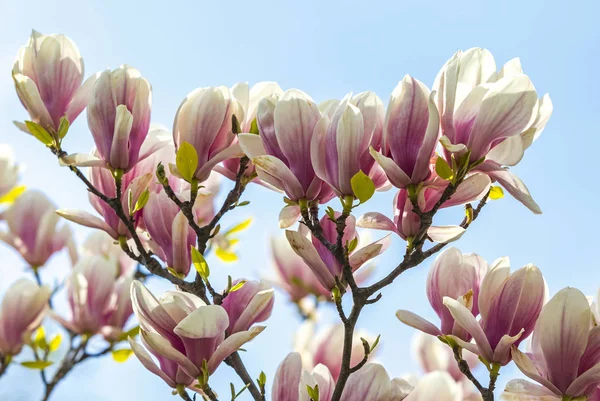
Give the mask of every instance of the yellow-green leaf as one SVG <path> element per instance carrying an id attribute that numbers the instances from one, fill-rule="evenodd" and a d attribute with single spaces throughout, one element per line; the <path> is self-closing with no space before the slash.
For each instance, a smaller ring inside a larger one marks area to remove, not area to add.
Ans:
<path id="1" fill-rule="evenodd" d="M 375 185 L 369 176 L 360 170 L 359 172 L 354 175 L 351 179 L 351 187 L 353 191 L 355 196 L 360 202 L 360 203 L 364 203 L 370 199 L 373 195 L 375 191 Z"/>
<path id="2" fill-rule="evenodd" d="M 114 360 L 119 363 L 123 363 L 126 362 L 133 352 L 131 349 L 118 349 L 120 350 L 115 350 L 111 353 Z"/>
<path id="3" fill-rule="evenodd" d="M 176 166 L 178 171 L 182 178 L 189 182 L 194 178 L 195 172 L 198 166 L 198 157 L 197 153 L 195 149 L 192 145 L 187 142 L 182 142 L 179 147 L 176 154 Z"/>
<path id="4" fill-rule="evenodd" d="M 119 341 L 124 341 L 128 339 L 130 337 L 134 338 L 139 334 L 140 326 L 136 326 L 126 332 L 122 333 L 119 337 Z"/>
<path id="5" fill-rule="evenodd" d="M 435 166 L 437 175 L 441 178 L 445 180 L 451 180 L 454 176 L 453 170 L 452 169 L 448 164 L 442 157 L 438 157 L 436 161 L 436 165 Z"/>
<path id="6" fill-rule="evenodd" d="M 234 285 L 230 288 L 229 293 L 235 292 L 239 290 L 243 287 L 246 282 L 247 281 L 243 280 Z"/>
<path id="7" fill-rule="evenodd" d="M 192 262 L 196 270 L 201 277 L 206 280 L 210 274 L 210 270 L 208 264 L 203 256 L 194 246 L 190 246 Z"/>
<path id="8" fill-rule="evenodd" d="M 70 124 L 68 120 L 64 115 L 63 117 L 61 117 L 57 134 L 60 139 L 64 138 L 66 135 L 70 127 Z"/>
<path id="9" fill-rule="evenodd" d="M 51 361 L 45 361 L 39 360 L 41 361 L 29 361 L 21 362 L 20 364 L 24 367 L 28 368 L 29 369 L 39 370 L 43 370 L 52 365 L 54 363 Z"/>
<path id="10" fill-rule="evenodd" d="M 235 253 L 222 248 L 216 248 L 215 251 L 215 255 L 220 259 L 225 262 L 234 262 L 238 260 L 238 256 Z"/>
<path id="11" fill-rule="evenodd" d="M 58 335 L 55 335 L 48 345 L 48 349 L 50 352 L 54 352 L 58 350 L 62 342 L 62 337 L 60 334 L 56 334 Z"/>
<path id="12" fill-rule="evenodd" d="M 43 327 L 39 327 L 35 334 L 34 341 L 34 343 L 35 347 L 44 350 L 46 349 L 48 345 L 45 336 L 45 331 Z"/>
<path id="13" fill-rule="evenodd" d="M 236 233 L 244 230 L 248 228 L 252 222 L 252 218 L 250 218 L 236 225 L 230 229 L 225 233 L 226 236 L 230 234 Z"/>
<path id="14" fill-rule="evenodd" d="M 32 121 L 25 121 L 26 126 L 28 130 L 34 137 L 47 146 L 51 146 L 54 145 L 54 139 L 50 133 L 40 125 Z"/>
<path id="15" fill-rule="evenodd" d="M 185 274 L 177 272 L 176 270 L 171 267 L 167 267 L 167 269 L 172 275 L 177 277 L 181 279 L 183 279 L 185 278 Z"/>
<path id="16" fill-rule="evenodd" d="M 498 186 L 492 186 L 490 189 L 489 198 L 493 200 L 497 200 L 503 198 L 504 196 L 504 192 L 502 188 Z"/>
<path id="17" fill-rule="evenodd" d="M 259 130 L 257 122 L 257 121 L 256 117 L 254 120 L 252 120 L 250 128 L 250 133 L 252 134 L 259 135 Z"/>
<path id="18" fill-rule="evenodd" d="M 136 202 L 132 212 L 132 214 L 142 209 L 147 203 L 149 199 L 150 194 L 148 189 L 146 189 L 139 197 Z"/>
<path id="19" fill-rule="evenodd" d="M 26 187 L 24 186 L 17 186 L 12 188 L 9 192 L 4 195 L 0 197 L 0 204 L 11 204 L 25 191 Z"/>

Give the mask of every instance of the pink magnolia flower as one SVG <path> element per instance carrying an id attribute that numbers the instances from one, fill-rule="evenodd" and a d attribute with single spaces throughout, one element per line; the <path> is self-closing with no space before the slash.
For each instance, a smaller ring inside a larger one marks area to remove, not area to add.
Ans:
<path id="1" fill-rule="evenodd" d="M 247 331 L 241 331 L 226 337 L 226 331 L 230 324 L 227 312 L 221 305 L 206 305 L 200 298 L 188 293 L 177 291 L 169 291 L 157 300 L 142 283 L 134 281 L 131 287 L 131 296 L 135 313 L 140 323 L 140 333 L 143 345 L 158 359 L 160 367 L 156 365 L 146 350 L 141 346 L 130 340 L 133 351 L 146 368 L 163 379 L 171 387 L 181 384 L 188 385 L 200 375 L 203 363 L 207 363 L 208 374 L 212 374 L 226 357 L 239 349 L 242 345 L 256 337 L 265 327 L 256 326 Z"/>
<path id="2" fill-rule="evenodd" d="M 536 91 L 528 77 L 524 75 L 519 59 L 513 59 L 506 63 L 500 71 L 496 73 L 496 63 L 491 53 L 486 49 L 473 48 L 463 52 L 459 51 L 447 62 L 437 76 L 434 87 L 437 91 L 437 103 L 441 118 L 442 141 L 447 150 L 448 158 L 450 152 L 464 153 L 467 149 L 471 151 L 470 161 L 486 160 L 477 170 L 487 173 L 517 199 L 534 212 L 541 213 L 539 207 L 532 198 L 525 184 L 504 166 L 514 166 L 522 159 L 524 152 L 541 133 L 552 112 L 552 104 L 548 95 L 538 100 Z"/>
<path id="3" fill-rule="evenodd" d="M 241 132 L 245 133 L 249 133 L 253 122 L 256 118 L 258 105 L 262 99 L 273 95 L 280 96 L 283 92 L 279 85 L 275 82 L 258 82 L 250 89 L 247 82 L 235 84 L 231 89 L 232 94 L 238 101 L 244 112 L 244 119 L 240 123 Z M 215 170 L 234 181 L 239 170 L 239 158 L 235 157 L 223 161 L 223 166 L 215 166 Z M 244 173 L 245 176 L 249 176 L 255 173 L 255 169 L 251 162 L 249 163 Z M 237 142 L 237 137 L 234 141 Z"/>
<path id="4" fill-rule="evenodd" d="M 446 371 L 435 371 L 427 374 L 422 378 L 419 381 L 406 397 L 392 398 L 392 400 L 417 401 L 462 401 L 468 398 L 468 395 L 464 395 L 461 385 L 454 380 Z"/>
<path id="5" fill-rule="evenodd" d="M 100 333 L 109 341 L 117 340 L 123 333 L 123 329 L 132 313 L 132 306 L 128 291 L 132 281 L 132 276 L 119 276 L 115 264 L 99 255 L 83 256 L 75 266 L 69 278 L 67 286 L 68 300 L 72 316 L 67 320 L 53 312 L 53 318 L 66 328 L 76 333 L 91 335 Z"/>
<path id="6" fill-rule="evenodd" d="M 20 279 L 11 285 L 6 292 L 0 308 L 0 355 L 9 356 L 18 354 L 33 332 L 41 323 L 48 308 L 48 301 L 51 295 L 51 289 L 45 286 L 40 287 L 32 281 L 25 279 Z"/>
<path id="7" fill-rule="evenodd" d="M 296 231 L 286 230 L 286 236 L 292 248 L 304 261 L 308 265 L 320 282 L 324 288 L 330 289 L 334 287 L 336 282 L 335 277 L 342 277 L 342 267 L 333 254 L 316 238 L 308 239 L 303 233 Z M 354 272 L 370 260 L 381 254 L 386 249 L 389 244 L 389 235 L 377 241 L 358 249 L 353 250 L 349 256 L 349 262 Z M 337 239 L 337 230 L 336 225 L 326 214 L 320 221 L 324 234 L 328 241 L 335 243 Z M 357 237 L 355 220 L 354 216 L 349 216 L 346 221 L 346 226 L 342 240 L 343 245 L 349 243 Z M 336 212 L 336 216 L 341 215 Z"/>
<path id="8" fill-rule="evenodd" d="M 86 106 L 90 92 L 96 80 L 95 75 L 87 79 L 82 85 L 84 74 L 84 64 L 78 48 L 68 37 L 58 34 L 44 35 L 34 30 L 27 44 L 20 49 L 12 70 L 13 79 L 19 99 L 30 115 L 31 120 L 40 125 L 50 133 L 54 135 L 58 132 L 61 117 L 66 117 L 71 124 Z M 21 123 L 14 123 L 22 130 L 29 132 L 25 125 Z"/>
<path id="9" fill-rule="evenodd" d="M 105 231 L 95 231 L 87 236 L 82 246 L 83 250 L 84 256 L 97 255 L 102 257 L 116 266 L 117 275 L 122 276 L 129 276 L 133 274 L 135 268 L 136 262 L 129 257 L 115 241 Z"/>
<path id="10" fill-rule="evenodd" d="M 280 97 L 275 95 L 260 100 L 257 111 L 257 119 L 260 135 L 246 134 L 238 135 L 241 147 L 254 164 L 259 178 L 269 184 L 285 192 L 288 197 L 294 201 L 301 199 L 313 200 L 319 199 L 322 189 L 322 182 L 315 173 L 311 160 L 311 142 L 316 125 L 322 116 L 317 106 L 309 96 L 299 90 L 293 89 L 285 92 Z"/>
<path id="11" fill-rule="evenodd" d="M 488 272 L 481 283 L 478 307 L 481 317 L 480 322 L 476 320 L 469 302 L 461 302 L 445 295 L 443 301 L 458 325 L 464 329 L 474 339 L 475 343 L 471 343 L 457 336 L 452 337 L 460 346 L 480 356 L 489 363 L 496 363 L 503 366 L 509 363 L 511 359 L 510 349 L 512 345 L 516 347 L 531 334 L 544 304 L 545 292 L 545 282 L 539 269 L 532 265 L 528 265 L 511 274 L 508 258 L 501 258 Z"/>
<path id="12" fill-rule="evenodd" d="M 273 381 L 271 396 L 271 401 L 309 401 L 310 399 L 307 390 L 307 385 L 314 389 L 317 384 L 319 388 L 319 401 L 330 401 L 335 387 L 335 383 L 327 367 L 323 365 L 319 365 L 310 371 L 303 369 L 302 356 L 298 353 L 290 353 L 280 364 L 277 369 Z"/>
<path id="13" fill-rule="evenodd" d="M 417 396 L 419 392 L 424 390 L 413 389 L 405 380 L 396 378 L 391 380 L 385 369 L 382 365 L 374 363 L 368 363 L 362 368 L 350 376 L 342 393 L 341 399 L 345 401 L 361 401 L 368 400 L 379 401 L 402 400 L 425 401 L 426 399 Z M 438 386 L 439 391 L 435 394 L 444 394 L 446 389 L 443 387 Z M 454 399 L 448 398 L 449 401 Z M 411 395 L 415 392 L 415 396 Z"/>
<path id="14" fill-rule="evenodd" d="M 330 291 L 324 288 L 320 282 L 302 258 L 296 254 L 285 237 L 271 237 L 271 248 L 272 256 L 276 272 L 278 277 L 275 281 L 275 285 L 284 290 L 289 295 L 292 302 L 300 302 L 300 300 L 311 294 L 328 298 L 330 295 Z"/>
<path id="15" fill-rule="evenodd" d="M 585 296 L 577 289 L 567 287 L 559 292 L 544 306 L 534 330 L 531 353 L 526 354 L 519 351 L 516 346 L 512 347 L 512 358 L 522 373 L 539 384 L 534 384 L 525 380 L 511 380 L 507 385 L 503 397 L 512 400 L 526 400 L 535 399 L 552 401 L 569 399 L 598 400 L 600 381 L 600 326 L 590 327 L 591 311 Z"/>
<path id="16" fill-rule="evenodd" d="M 385 190 L 389 189 L 389 183 L 384 172 L 370 153 L 370 147 L 377 151 L 381 151 L 383 136 L 383 128 L 385 112 L 385 108 L 380 98 L 373 91 L 366 91 L 353 96 L 349 99 L 349 103 L 359 109 L 363 118 L 365 133 L 372 133 L 369 147 L 365 149 L 360 157 L 360 169 L 372 179 L 375 185 L 378 190 Z M 332 119 L 335 111 L 340 106 L 340 101 L 333 99 L 320 103 L 319 108 L 323 115 Z"/>
<path id="17" fill-rule="evenodd" d="M 408 325 L 433 336 L 453 335 L 468 342 L 471 338 L 471 333 L 461 326 L 445 305 L 447 298 L 462 305 L 474 319 L 479 314 L 480 304 L 485 302 L 481 297 L 482 282 L 488 270 L 487 262 L 481 256 L 474 254 L 463 254 L 456 248 L 449 248 L 440 254 L 432 265 L 427 280 L 427 296 L 432 307 L 440 319 L 441 323 L 440 328 L 414 313 L 404 310 L 399 310 L 395 313 L 399 320 Z"/>
<path id="18" fill-rule="evenodd" d="M 229 88 L 221 87 L 213 87 L 199 88 L 189 93 L 180 105 L 174 120 L 173 137 L 176 149 L 180 147 L 182 143 L 186 142 L 193 146 L 198 156 L 198 165 L 194 175 L 199 182 L 205 181 L 214 167 L 220 162 L 233 157 L 239 157 L 243 154 L 238 144 L 234 143 L 235 137 L 232 128 L 232 116 L 235 115 L 239 121 L 244 121 L 244 110 Z M 176 166 L 171 166 L 172 171 L 176 171 Z"/>
<path id="19" fill-rule="evenodd" d="M 264 281 L 245 281 L 242 287 L 236 291 L 229 293 L 223 301 L 222 306 L 226 311 L 229 317 L 229 326 L 226 333 L 231 334 L 249 330 L 254 324 L 266 321 L 271 315 L 274 303 L 274 290 Z M 237 284 L 242 280 L 236 280 L 233 285 Z"/>
<path id="20" fill-rule="evenodd" d="M 381 152 L 374 149 L 370 152 L 377 162 L 383 169 L 391 183 L 398 188 L 404 188 L 412 184 L 416 185 L 426 180 L 430 174 L 429 162 L 435 151 L 439 134 L 439 118 L 437 110 L 428 88 L 422 83 L 407 75 L 398 85 L 391 96 L 387 111 L 384 127 L 383 143 Z"/>
<path id="21" fill-rule="evenodd" d="M 59 226 L 60 217 L 55 212 L 56 207 L 43 193 L 34 190 L 24 192 L 3 214 L 8 227 L 8 232 L 0 232 L 0 239 L 18 251 L 22 257 L 31 267 L 36 268 L 45 265 L 52 255 L 68 246 L 72 262 L 77 258 L 70 228 L 66 225 Z"/>

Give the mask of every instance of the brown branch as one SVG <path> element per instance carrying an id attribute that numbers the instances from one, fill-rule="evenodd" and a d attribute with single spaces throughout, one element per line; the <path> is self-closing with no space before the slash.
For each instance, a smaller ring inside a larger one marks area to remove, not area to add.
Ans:
<path id="1" fill-rule="evenodd" d="M 248 387 L 248 389 L 255 401 L 265 401 L 265 397 L 258 388 L 255 384 L 252 378 L 246 369 L 237 351 L 229 356 L 225 360 L 226 364 L 233 368 L 237 374 Z"/>

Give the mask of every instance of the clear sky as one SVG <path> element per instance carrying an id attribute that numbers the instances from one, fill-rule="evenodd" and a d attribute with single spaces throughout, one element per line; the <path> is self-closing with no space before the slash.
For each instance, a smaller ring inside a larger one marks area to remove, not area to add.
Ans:
<path id="1" fill-rule="evenodd" d="M 530 262 L 540 266 L 553 293 L 566 286 L 575 286 L 592 295 L 600 284 L 600 265 L 597 258 L 598 195 L 596 150 L 599 144 L 597 117 L 600 107 L 597 75 L 600 50 L 600 31 L 596 23 L 600 7 L 594 0 L 565 2 L 536 0 L 478 1 L 227 1 L 52 1 L 32 0 L 25 2 L 3 1 L 0 34 L 0 139 L 13 145 L 19 161 L 27 166 L 22 178 L 27 187 L 43 189 L 59 207 L 90 209 L 85 189 L 37 142 L 16 129 L 10 121 L 27 117 L 13 90 L 10 72 L 18 48 L 26 42 L 32 28 L 44 33 L 63 32 L 77 43 L 86 62 L 86 75 L 124 63 L 137 67 L 153 86 L 153 121 L 171 126 L 176 108 L 187 93 L 198 87 L 275 79 L 284 88 L 301 88 L 319 101 L 371 89 L 385 101 L 397 83 L 407 72 L 431 86 L 438 70 L 456 50 L 477 46 L 491 49 L 499 65 L 518 55 L 540 94 L 551 93 L 555 111 L 544 133 L 514 170 L 526 183 L 545 213 L 537 217 L 509 197 L 492 203 L 457 245 L 462 251 L 479 253 L 489 260 L 508 254 L 515 268 Z M 436 320 L 424 296 L 425 279 L 429 263 L 406 273 L 384 292 L 383 300 L 367 309 L 358 326 L 383 337 L 379 357 L 394 376 L 418 370 L 411 358 L 410 341 L 414 331 L 398 322 L 393 313 L 399 308 L 410 309 Z M 168 387 L 142 367 L 134 358 L 121 366 L 108 359 L 87 362 L 68 377 L 55 394 L 54 401 L 88 400 L 172 400 Z M 267 250 L 267 237 L 278 234 L 277 213 L 282 205 L 281 196 L 253 186 L 244 197 L 253 203 L 226 219 L 232 224 L 250 215 L 256 218 L 251 230 L 242 234 L 241 263 L 225 266 L 209 258 L 214 276 L 268 276 L 271 266 Z M 282 293 L 277 293 L 278 301 L 267 330 L 248 346 L 244 358 L 253 377 L 263 370 L 271 377 L 277 364 L 291 349 L 291 339 L 299 323 L 293 308 L 286 304 Z M 0 400 L 38 400 L 41 389 L 37 375 L 16 365 L 0 382 Z M 23 262 L 9 249 L 0 245 L 0 294 L 16 277 L 24 275 Z M 68 151 L 87 151 L 93 144 L 82 114 L 64 142 Z M 399 261 L 403 249 L 398 241 L 380 260 L 376 275 L 381 275 Z M 377 195 L 365 209 L 391 213 L 392 192 Z M 57 277 L 71 269 L 63 254 L 44 270 L 45 278 Z M 234 374 L 223 365 L 213 385 L 223 396 L 229 392 L 227 379 Z M 462 211 L 443 215 L 442 222 L 460 222 Z M 168 287 L 155 279 L 151 286 L 159 292 Z M 501 384 L 511 376 L 513 369 L 502 372 Z M 88 231 L 76 227 L 79 243 Z M 323 317 L 332 321 L 334 314 L 327 310 Z M 232 183 L 224 181 L 224 191 Z"/>

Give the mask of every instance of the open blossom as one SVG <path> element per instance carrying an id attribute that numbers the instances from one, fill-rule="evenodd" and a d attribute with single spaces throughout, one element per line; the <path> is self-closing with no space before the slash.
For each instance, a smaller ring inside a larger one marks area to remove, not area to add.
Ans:
<path id="1" fill-rule="evenodd" d="M 324 297 L 330 297 L 330 291 L 324 288 L 320 282 L 302 258 L 296 254 L 285 237 L 273 237 L 271 240 L 271 249 L 273 261 L 277 275 L 275 285 L 284 290 L 289 295 L 292 302 L 298 302 L 302 299 L 311 294 Z"/>
<path id="2" fill-rule="evenodd" d="M 56 207 L 43 193 L 34 190 L 24 192 L 3 214 L 8 227 L 8 232 L 0 232 L 0 239 L 17 250 L 28 264 L 34 268 L 40 267 L 46 264 L 50 257 L 64 248 L 68 247 L 72 261 L 76 259 L 76 252 L 73 245 L 71 229 L 66 225 L 59 226 L 60 217 L 55 213 Z"/>
<path id="3" fill-rule="evenodd" d="M 331 111 L 330 116 L 323 116 L 315 127 L 311 144 L 311 160 L 317 176 L 330 185 L 338 196 L 354 196 L 351 184 L 352 177 L 364 168 L 368 173 L 373 164 L 361 166 L 362 156 L 368 151 L 376 125 L 376 112 L 365 116 L 359 108 L 350 103 L 350 93 Z"/>
<path id="4" fill-rule="evenodd" d="M 310 399 L 307 390 L 307 386 L 314 388 L 317 384 L 319 388 L 319 401 L 330 401 L 335 387 L 335 383 L 327 367 L 323 365 L 319 365 L 310 371 L 304 369 L 301 355 L 298 353 L 290 353 L 279 365 L 274 376 L 271 394 L 271 401 L 309 401 Z"/>
<path id="5" fill-rule="evenodd" d="M 441 320 L 440 328 L 419 316 L 411 312 L 404 310 L 397 311 L 396 315 L 403 323 L 434 336 L 453 335 L 466 341 L 471 340 L 471 333 L 464 329 L 445 306 L 445 299 L 451 299 L 462 305 L 474 319 L 478 315 L 482 301 L 481 287 L 488 268 L 487 263 L 481 256 L 474 254 L 463 254 L 456 248 L 449 248 L 438 256 L 431 267 L 427 280 L 427 296 L 432 307 Z"/>
<path id="6" fill-rule="evenodd" d="M 173 139 L 177 150 L 185 141 L 193 146 L 198 156 L 198 164 L 194 177 L 200 182 L 206 181 L 214 167 L 220 162 L 233 157 L 240 157 L 242 153 L 239 145 L 235 143 L 235 135 L 232 129 L 232 116 L 235 115 L 239 122 L 244 120 L 244 110 L 229 88 L 221 86 L 213 87 L 199 88 L 188 94 L 179 107 L 173 124 Z M 176 170 L 176 166 L 171 166 L 171 170 Z"/>
<path id="7" fill-rule="evenodd" d="M 254 324 L 264 322 L 270 317 L 274 303 L 274 290 L 264 281 L 245 281 L 241 288 L 228 294 L 223 301 L 222 305 L 229 317 L 229 326 L 226 333 L 231 334 L 246 331 L 250 329 Z M 236 280 L 233 284 L 235 285 L 243 280 Z"/>
<path id="8" fill-rule="evenodd" d="M 78 48 L 68 37 L 60 34 L 44 35 L 34 30 L 27 44 L 20 49 L 14 64 L 12 73 L 17 93 L 21 102 L 28 112 L 32 121 L 40 125 L 50 133 L 54 135 L 58 132 L 61 117 L 65 117 L 71 124 L 86 106 L 90 92 L 96 80 L 96 76 L 92 76 L 82 84 L 84 76 L 84 64 Z M 28 132 L 26 126 L 21 123 L 16 123 L 20 129 Z"/>
<path id="9" fill-rule="evenodd" d="M 188 385 L 200 375 L 203 363 L 207 363 L 208 373 L 212 374 L 226 357 L 259 334 L 265 327 L 256 326 L 249 330 L 237 332 L 225 338 L 230 322 L 227 312 L 221 305 L 207 305 L 199 298 L 191 294 L 179 291 L 169 291 L 159 299 L 155 298 L 143 284 L 134 280 L 131 286 L 131 297 L 135 313 L 140 323 L 140 333 L 143 345 L 158 359 L 160 367 L 156 365 L 144 347 L 130 340 L 134 353 L 146 368 L 163 379 L 171 387 L 181 384 Z"/>
<path id="10" fill-rule="evenodd" d="M 541 213 L 539 207 L 532 198 L 525 184 L 504 166 L 514 166 L 522 159 L 524 152 L 542 132 L 552 112 L 552 104 L 548 95 L 538 99 L 535 89 L 529 78 L 524 74 L 519 60 L 515 59 L 508 61 L 498 73 L 496 69 L 496 63 L 491 53 L 487 49 L 473 48 L 463 52 L 459 51 L 443 66 L 436 79 L 434 87 L 437 92 L 437 104 L 440 111 L 440 121 L 444 145 L 449 152 L 465 153 L 469 149 L 471 162 L 485 160 L 477 169 L 488 174 L 516 198 L 535 213 Z"/>
<path id="11" fill-rule="evenodd" d="M 297 352 L 301 353 L 305 368 L 313 368 L 320 364 L 326 366 L 330 372 L 335 381 L 338 379 L 341 372 L 341 365 L 343 356 L 344 328 L 342 324 L 338 324 L 330 326 L 322 330 L 318 333 L 315 333 L 315 322 L 308 319 L 300 328 L 294 338 L 294 347 Z M 371 345 L 376 341 L 376 337 L 366 331 L 358 330 L 354 333 L 352 344 L 351 361 L 351 366 L 355 366 L 363 360 L 364 356 L 364 347 L 361 338 L 366 339 Z"/>
<path id="12" fill-rule="evenodd" d="M 14 195 L 14 191 L 19 178 L 20 166 L 15 163 L 12 148 L 8 145 L 4 144 L 0 144 L 0 203 L 8 202 L 13 200 L 14 196 L 11 196 L 11 190 Z"/>
<path id="13" fill-rule="evenodd" d="M 331 290 L 336 284 L 336 277 L 342 278 L 342 266 L 331 252 L 318 239 L 313 237 L 309 240 L 303 233 L 296 231 L 286 230 L 286 236 L 292 248 L 304 261 L 307 264 L 324 287 Z M 349 263 L 352 268 L 353 272 L 355 272 L 368 261 L 381 254 L 386 249 L 389 244 L 389 236 L 382 239 L 352 251 L 349 255 Z M 324 236 L 330 243 L 335 243 L 337 239 L 337 230 L 336 225 L 326 214 L 320 221 Z M 346 220 L 346 225 L 342 241 L 343 244 L 347 244 L 357 238 L 355 219 L 354 216 L 349 216 Z M 339 217 L 340 213 L 336 213 L 336 217 Z"/>
<path id="14" fill-rule="evenodd" d="M 464 338 L 454 337 L 455 341 L 462 347 L 480 356 L 490 363 L 496 363 L 503 366 L 509 363 L 511 359 L 510 349 L 512 345 L 516 347 L 531 334 L 542 309 L 546 292 L 544 279 L 539 269 L 532 265 L 528 265 L 511 274 L 508 258 L 502 258 L 488 271 L 481 284 L 478 302 L 478 307 L 481 318 L 478 323 L 473 313 L 474 305 L 470 308 L 469 302 L 461 302 L 445 295 L 442 301 L 458 324 L 474 339 L 475 343 L 466 342 Z"/>
<path id="15" fill-rule="evenodd" d="M 292 89 L 285 92 L 280 96 L 274 95 L 260 101 L 257 110 L 257 119 L 260 135 L 246 134 L 239 135 L 240 144 L 245 153 L 255 165 L 259 178 L 269 184 L 285 192 L 288 197 L 294 201 L 301 199 L 313 200 L 320 198 L 322 187 L 322 180 L 317 177 L 311 162 L 311 142 L 316 124 L 322 117 L 318 107 L 310 97 L 302 91 Z"/>
<path id="16" fill-rule="evenodd" d="M 361 401 L 365 400 L 382 401 L 402 400 L 425 401 L 429 399 L 419 397 L 418 393 L 423 390 L 414 389 L 403 379 L 396 378 L 391 380 L 385 369 L 382 365 L 374 363 L 369 363 L 350 376 L 342 393 L 341 399 L 345 401 Z M 440 394 L 444 394 L 445 387 L 438 387 Z M 447 399 L 454 401 L 453 397 Z M 435 383 L 427 383 L 433 386 Z"/>
<path id="17" fill-rule="evenodd" d="M 437 109 L 430 95 L 429 89 L 421 82 L 407 75 L 392 92 L 385 119 L 383 140 L 381 153 L 375 149 L 370 152 L 377 162 L 383 169 L 391 183 L 398 188 L 405 188 L 412 184 L 416 185 L 426 180 L 430 174 L 429 162 L 435 151 L 439 134 L 439 118 Z"/>
<path id="18" fill-rule="evenodd" d="M 35 283 L 26 279 L 20 279 L 11 285 L 6 292 L 0 308 L 0 355 L 9 356 L 18 354 L 35 329 L 40 325 L 48 308 L 48 301 L 51 295 L 51 289 L 45 286 L 40 287 Z"/>
<path id="19" fill-rule="evenodd" d="M 100 333 L 108 340 L 117 340 L 122 333 L 124 327 L 132 313 L 132 306 L 129 294 L 129 288 L 132 281 L 132 276 L 119 276 L 115 264 L 99 255 L 83 256 L 74 267 L 67 284 L 67 294 L 71 314 L 71 318 L 64 318 L 53 312 L 53 318 L 66 328 L 76 333 L 92 335 Z"/>
<path id="20" fill-rule="evenodd" d="M 253 121 L 256 119 L 257 110 L 259 102 L 264 98 L 274 95 L 279 96 L 284 92 L 276 82 L 258 82 L 250 88 L 247 82 L 235 84 L 230 90 L 239 103 L 244 112 L 244 117 L 243 121 L 239 121 L 242 133 L 250 133 Z M 215 166 L 215 170 L 234 181 L 239 170 L 239 158 L 235 157 L 223 161 L 223 167 L 219 166 Z M 255 173 L 255 169 L 252 163 L 249 163 L 244 173 L 245 176 L 249 176 Z M 237 137 L 234 141 L 237 142 Z"/>
<path id="21" fill-rule="evenodd" d="M 551 401 L 570 399 L 597 401 L 600 394 L 600 326 L 590 327 L 591 311 L 585 296 L 577 289 L 567 287 L 559 292 L 544 306 L 534 330 L 531 353 L 526 354 L 519 351 L 516 347 L 512 347 L 512 358 L 522 373 L 540 385 L 524 380 L 512 380 L 507 384 L 503 398 L 509 400 L 526 400 L 535 399 Z"/>

